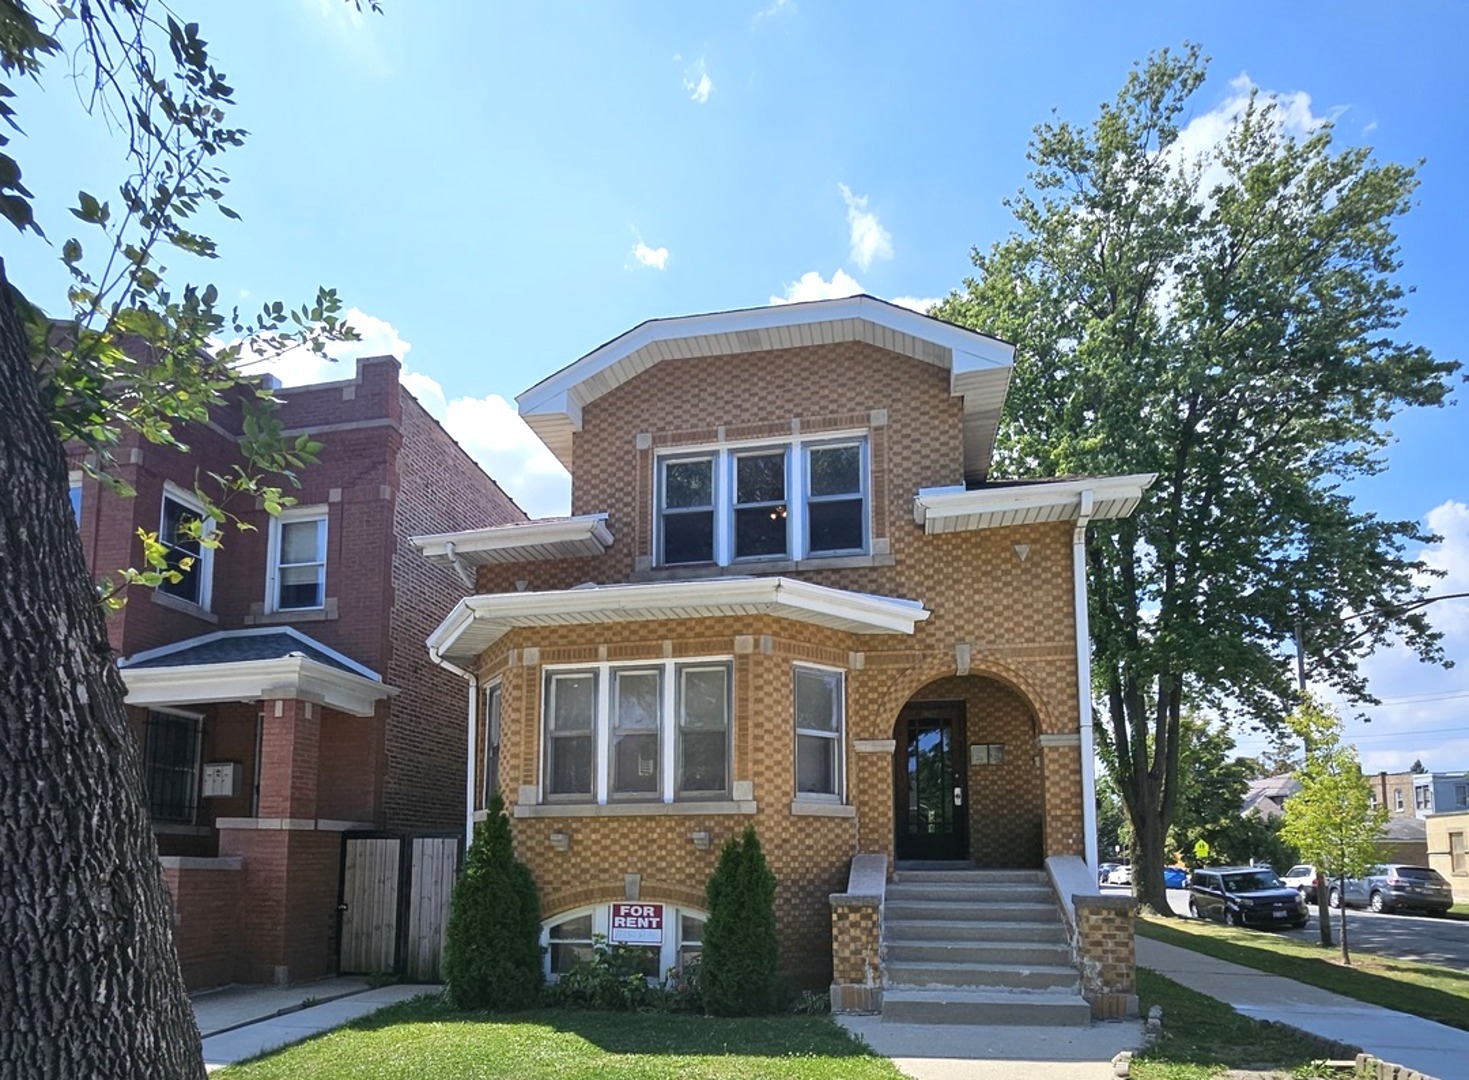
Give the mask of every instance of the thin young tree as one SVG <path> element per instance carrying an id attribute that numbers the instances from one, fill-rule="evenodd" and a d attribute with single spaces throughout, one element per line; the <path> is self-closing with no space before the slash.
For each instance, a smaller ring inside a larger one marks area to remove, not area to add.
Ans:
<path id="1" fill-rule="evenodd" d="M 1030 185 L 1009 201 L 1018 229 L 973 258 L 976 273 L 933 314 L 1017 342 L 1016 365 L 997 443 L 995 477 L 1154 472 L 1156 481 L 1131 519 L 1089 527 L 1086 551 L 1095 685 L 1102 699 L 1099 738 L 1115 757 L 1115 779 L 1135 832 L 1139 897 L 1160 912 L 1169 911 L 1162 879 L 1169 829 L 1178 814 L 1181 719 L 1189 705 L 1278 724 L 1295 700 L 1285 646 L 1299 619 L 1311 629 L 1313 679 L 1351 699 L 1371 699 L 1356 662 L 1395 637 L 1429 661 L 1443 661 L 1437 635 L 1417 607 L 1428 568 L 1404 552 L 1431 539 L 1414 521 L 1387 521 L 1356 505 L 1343 483 L 1382 470 L 1388 420 L 1405 407 L 1442 405 L 1458 365 L 1398 337 L 1405 302 L 1394 227 L 1410 207 L 1417 182 L 1414 167 L 1376 161 L 1366 147 L 1340 147 L 1330 122 L 1297 137 L 1269 98 L 1252 94 L 1215 145 L 1192 157 L 1179 145 L 1180 128 L 1206 76 L 1198 47 L 1150 55 L 1088 126 L 1057 120 L 1038 126 L 1030 148 Z M 1337 619 L 1343 610 L 1363 615 L 1353 628 Z"/>
<path id="2" fill-rule="evenodd" d="M 213 286 L 180 285 L 162 264 L 176 255 L 214 258 L 218 252 L 194 219 L 209 208 L 230 216 L 218 157 L 245 138 L 227 119 L 233 93 L 195 24 L 179 23 L 164 5 L 143 0 L 73 0 L 71 5 L 0 0 L 0 121 L 0 214 L 28 244 L 50 244 L 41 231 L 52 210 L 23 183 L 13 80 L 74 81 L 79 102 L 121 139 L 121 181 L 113 198 L 80 191 L 65 221 L 82 230 L 53 247 L 73 275 L 65 297 L 28 296 L 0 262 L 0 629 L 0 1076 L 166 1078 L 204 1076 L 199 1037 L 172 945 L 171 909 L 144 799 L 138 751 L 124 712 L 124 688 L 108 644 L 103 602 L 90 577 L 68 501 L 67 443 L 87 448 L 89 469 L 121 495 L 129 492 L 109 471 L 110 450 L 126 430 L 159 444 L 184 446 L 190 422 L 206 420 L 210 407 L 238 394 L 256 402 L 242 447 L 250 466 L 210 480 L 208 515 L 223 523 L 231 495 L 283 506 L 291 471 L 309 461 L 308 443 L 284 443 L 267 415 L 270 403 L 242 372 L 243 347 L 217 347 L 230 336 L 267 352 L 345 337 L 334 292 L 291 310 L 272 303 L 251 319 L 220 311 Z M 149 585 L 168 574 L 144 545 L 145 561 L 113 581 Z"/>
<path id="3" fill-rule="evenodd" d="M 1334 880 L 1340 901 L 1339 935 L 1342 961 L 1351 964 L 1346 897 L 1346 879 L 1363 877 L 1379 858 L 1378 842 L 1390 814 L 1385 806 L 1372 806 L 1370 784 L 1363 775 L 1355 748 L 1342 742 L 1342 724 L 1338 715 L 1307 697 L 1288 718 L 1288 725 L 1307 745 L 1305 765 L 1295 774 L 1303 788 L 1285 802 L 1282 836 L 1299 850 L 1303 859 L 1325 869 L 1328 878 Z M 1326 902 L 1320 905 L 1321 918 L 1328 918 Z"/>

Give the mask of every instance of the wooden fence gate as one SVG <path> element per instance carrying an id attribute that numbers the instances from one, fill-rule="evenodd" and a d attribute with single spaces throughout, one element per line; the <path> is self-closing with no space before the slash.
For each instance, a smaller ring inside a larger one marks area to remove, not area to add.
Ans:
<path id="1" fill-rule="evenodd" d="M 339 971 L 344 974 L 391 973 L 413 982 L 438 982 L 450 899 L 460 861 L 462 837 L 451 833 L 404 836 L 379 833 L 347 833 L 343 838 L 338 911 Z"/>

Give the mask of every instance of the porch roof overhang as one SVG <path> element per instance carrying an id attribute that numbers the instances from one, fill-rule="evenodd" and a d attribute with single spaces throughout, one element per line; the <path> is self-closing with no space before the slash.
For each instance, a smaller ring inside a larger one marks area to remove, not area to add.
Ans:
<path id="1" fill-rule="evenodd" d="M 254 660 L 181 666 L 121 668 L 121 673 L 127 688 L 126 704 L 138 706 L 181 705 L 300 697 L 355 716 L 372 716 L 377 702 L 397 695 L 397 688 L 305 657 L 288 657 L 269 660 Z"/>
<path id="2" fill-rule="evenodd" d="M 509 631 L 516 628 L 739 616 L 771 615 L 858 634 L 910 634 L 930 613 L 920 602 L 842 590 L 779 576 L 754 578 L 738 577 L 683 581 L 586 586 L 565 590 L 474 595 L 461 600 L 426 641 L 431 657 L 464 666 Z"/>
<path id="3" fill-rule="evenodd" d="M 611 546 L 614 537 L 606 525 L 607 514 L 539 519 L 464 531 L 411 537 L 410 541 L 428 561 L 449 566 L 457 562 L 475 566 L 601 555 Z"/>
<path id="4" fill-rule="evenodd" d="M 733 355 L 852 341 L 864 342 L 935 365 L 949 373 L 950 393 L 963 399 L 964 476 L 978 481 L 987 473 L 996 430 L 1013 366 L 1014 346 L 997 338 L 969 330 L 868 295 L 841 298 L 651 320 L 625 332 L 523 392 L 516 398 L 521 416 L 569 471 L 573 466 L 573 435 L 581 430 L 584 407 L 661 361 Z"/>
<path id="5" fill-rule="evenodd" d="M 957 487 L 920 490 L 914 500 L 914 519 L 929 535 L 1019 525 L 1078 520 L 1090 502 L 1089 520 L 1124 518 L 1131 515 L 1157 474 L 1133 474 L 1118 476 L 1069 478 L 1031 483 L 986 485 L 971 489 Z"/>

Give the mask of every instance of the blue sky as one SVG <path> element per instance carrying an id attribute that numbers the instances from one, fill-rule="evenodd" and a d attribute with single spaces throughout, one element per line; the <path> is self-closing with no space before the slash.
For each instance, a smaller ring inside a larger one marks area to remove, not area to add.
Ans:
<path id="1" fill-rule="evenodd" d="M 1029 132 L 1051 112 L 1086 122 L 1149 50 L 1193 39 L 1212 57 L 1210 81 L 1194 100 L 1194 134 L 1206 132 L 1250 84 L 1277 95 L 1301 124 L 1334 118 L 1341 142 L 1371 145 L 1382 160 L 1425 161 L 1417 205 L 1400 227 L 1404 281 L 1415 286 L 1404 334 L 1447 358 L 1462 355 L 1459 309 L 1468 290 L 1469 209 L 1463 196 L 1469 145 L 1462 54 L 1469 8 L 1450 4 L 1310 3 L 1271 5 L 1094 4 L 867 4 L 780 0 L 709 4 L 504 3 L 386 0 L 384 16 L 359 15 L 339 0 L 253 0 L 249 3 L 175 5 L 202 28 L 239 98 L 235 117 L 253 136 L 227 163 L 241 224 L 213 227 L 224 257 L 195 271 L 247 308 L 267 299 L 298 300 L 331 283 L 358 312 L 367 351 L 397 351 L 419 396 L 532 514 L 565 512 L 567 480 L 513 415 L 514 394 L 645 318 L 862 290 L 917 303 L 954 289 L 969 269 L 968 250 L 1000 238 L 1011 223 L 1001 201 L 1024 181 Z M 1435 591 L 1469 591 L 1469 433 L 1461 388 L 1456 407 L 1400 417 L 1387 474 L 1355 487 L 1362 504 L 1390 517 L 1428 520 L 1447 540 L 1428 555 L 1452 574 Z M 1396 651 L 1373 657 L 1367 667 L 1383 706 L 1348 727 L 1370 769 L 1404 767 L 1418 756 L 1433 770 L 1469 769 L 1469 666 L 1443 673 Z M 52 239 L 68 236 L 67 202 L 80 186 L 102 195 L 116 187 L 115 152 L 96 123 L 82 118 L 75 91 L 54 72 L 19 102 L 28 136 L 14 144 Z M 11 235 L 3 251 L 12 278 L 41 305 L 58 309 L 66 283 L 53 248 Z M 1453 656 L 1469 661 L 1469 600 L 1434 608 Z M 295 361 L 283 373 L 295 380 L 338 377 Z"/>

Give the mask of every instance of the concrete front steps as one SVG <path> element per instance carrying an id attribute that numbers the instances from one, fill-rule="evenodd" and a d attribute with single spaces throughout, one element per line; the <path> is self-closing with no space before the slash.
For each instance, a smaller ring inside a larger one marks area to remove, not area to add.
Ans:
<path id="1" fill-rule="evenodd" d="M 884 900 L 884 984 L 882 1014 L 884 1021 L 944 1024 L 1087 1026 L 1092 1010 L 1083 997 L 1058 906 L 1044 872 L 980 870 L 961 864 L 899 863 Z"/>

